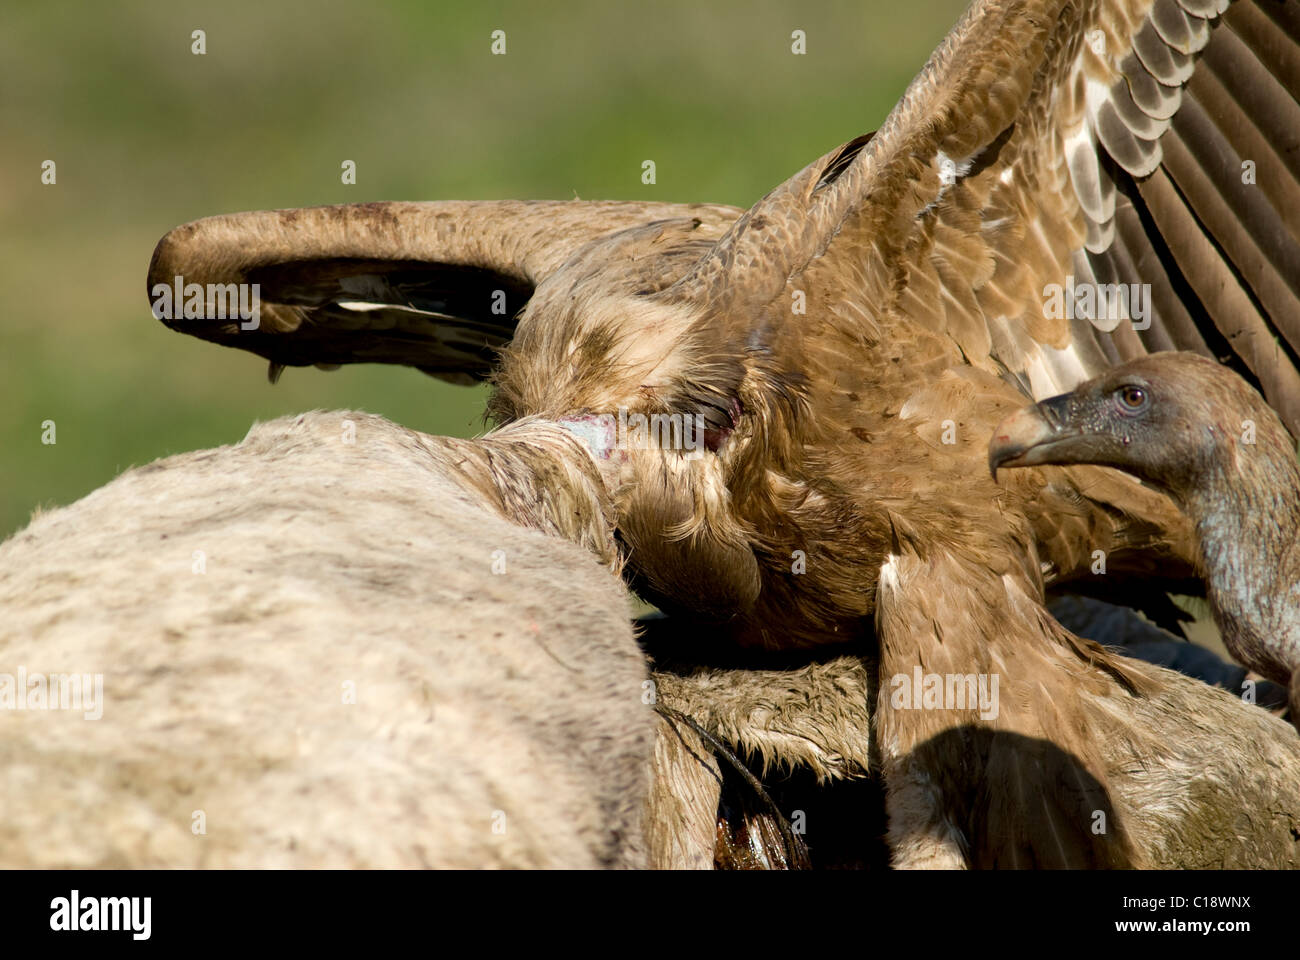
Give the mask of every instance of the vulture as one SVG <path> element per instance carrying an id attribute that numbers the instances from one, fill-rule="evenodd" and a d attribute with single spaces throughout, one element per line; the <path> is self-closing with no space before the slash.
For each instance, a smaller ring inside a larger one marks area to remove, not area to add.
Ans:
<path id="1" fill-rule="evenodd" d="M 1208 598 L 1227 649 L 1237 660 L 1269 679 L 1289 686 L 1290 718 L 1300 729 L 1300 475 L 1295 442 L 1272 409 L 1254 389 L 1226 367 L 1196 354 L 1169 352 L 1132 360 L 1063 394 L 1014 413 L 996 429 L 989 449 L 990 469 L 1047 464 L 1095 463 L 1119 468 L 1166 492 L 1194 521 Z"/>
<path id="2" fill-rule="evenodd" d="M 1048 0 L 975 0 L 877 130 L 830 149 L 744 211 L 729 206 L 635 202 L 382 202 L 213 216 L 174 228 L 157 244 L 147 278 L 155 315 L 175 330 L 266 357 L 273 380 L 285 366 L 400 363 L 457 383 L 491 380 L 490 416 L 499 424 L 540 416 L 583 437 L 614 496 L 617 540 L 632 586 L 679 622 L 694 622 L 699 655 L 741 648 L 781 655 L 848 643 L 875 664 L 877 737 L 896 866 L 1114 865 L 1153 862 L 1119 826 L 1096 827 L 1115 785 L 1153 755 L 1135 704 L 1157 702 L 1169 679 L 1062 629 L 1043 606 L 1046 589 L 1074 583 L 1115 590 L 1193 583 L 1197 560 L 1193 527 L 1167 496 L 1097 465 L 1027 468 L 996 482 L 986 472 L 987 440 L 996 424 L 1027 401 L 1061 393 L 1127 359 L 1177 347 L 1219 359 L 1250 378 L 1293 432 L 1300 423 L 1300 5 L 1290 0 Z M 892 698 L 913 674 L 1000 678 L 997 716 L 969 709 L 908 708 Z M 257 292 L 256 316 L 233 320 L 220 306 L 243 284 Z M 1296 826 L 1296 797 L 1281 793 L 1276 837 Z"/>
<path id="3" fill-rule="evenodd" d="M 1154 624 L 1133 609 L 1076 595 L 1062 595 L 1049 601 L 1049 609 L 1055 619 L 1072 632 L 1110 647 L 1127 656 L 1170 669 L 1240 695 L 1251 686 L 1256 704 L 1279 713 L 1287 710 L 1288 694 L 1285 687 L 1264 679 L 1202 645 L 1187 642 L 1187 638 Z"/>

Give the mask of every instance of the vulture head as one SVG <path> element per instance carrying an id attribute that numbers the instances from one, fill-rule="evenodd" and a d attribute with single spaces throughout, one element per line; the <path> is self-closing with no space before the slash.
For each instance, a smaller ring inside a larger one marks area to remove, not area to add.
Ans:
<path id="1" fill-rule="evenodd" d="M 1170 493 L 1195 522 L 1208 597 L 1226 646 L 1237 660 L 1278 683 L 1290 683 L 1292 718 L 1300 727 L 1300 474 L 1294 440 L 1262 397 L 1233 371 L 1207 358 L 1184 353 L 1159 353 L 1124 364 L 1064 394 L 1025 408 L 1003 421 L 995 430 L 989 449 L 989 468 L 1089 463 L 1118 467 Z"/>
<path id="2" fill-rule="evenodd" d="M 1228 500 L 1245 489 L 1289 482 L 1295 458 L 1295 443 L 1265 400 L 1234 371 L 1210 359 L 1192 353 L 1162 352 L 1127 362 L 1062 394 L 1028 406 L 1004 420 L 994 431 L 988 454 L 989 469 L 1054 464 L 1096 464 L 1119 468 L 1169 493 L 1179 504 L 1207 509 L 1207 496 Z"/>

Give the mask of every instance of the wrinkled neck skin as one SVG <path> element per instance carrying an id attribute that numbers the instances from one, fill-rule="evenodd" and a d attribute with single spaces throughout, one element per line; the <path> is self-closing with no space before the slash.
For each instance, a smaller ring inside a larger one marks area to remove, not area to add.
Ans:
<path id="1" fill-rule="evenodd" d="M 1232 449 L 1209 462 L 1186 489 L 1171 491 L 1191 517 L 1195 517 L 1209 599 L 1226 646 L 1236 659 L 1274 681 L 1286 684 L 1292 671 L 1300 669 L 1300 472 L 1289 440 L 1260 436 L 1258 444 Z"/>
<path id="2" fill-rule="evenodd" d="M 621 569 L 621 558 L 614 538 L 613 473 L 594 456 L 589 446 L 559 423 L 539 418 L 526 418 L 501 427 L 475 440 L 437 439 L 446 443 L 454 468 L 470 488 L 483 495 L 510 521 L 571 541 L 593 553 L 616 573 Z"/>

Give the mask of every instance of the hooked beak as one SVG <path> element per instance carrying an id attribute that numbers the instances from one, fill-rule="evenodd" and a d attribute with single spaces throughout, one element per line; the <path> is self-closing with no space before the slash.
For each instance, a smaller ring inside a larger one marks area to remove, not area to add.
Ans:
<path id="1" fill-rule="evenodd" d="M 1060 447 L 1080 436 L 1079 431 L 1071 426 L 1064 415 L 1071 396 L 1067 393 L 1024 408 L 1008 417 L 997 426 L 990 442 L 988 460 L 991 475 L 995 480 L 998 467 L 1017 467 L 1059 462 Z"/>

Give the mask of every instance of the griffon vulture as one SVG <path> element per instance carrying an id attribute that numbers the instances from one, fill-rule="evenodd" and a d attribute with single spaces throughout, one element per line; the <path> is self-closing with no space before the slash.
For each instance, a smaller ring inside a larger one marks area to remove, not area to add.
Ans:
<path id="1" fill-rule="evenodd" d="M 743 212 L 728 207 L 633 203 L 380 203 L 216 216 L 176 228 L 159 242 L 148 273 L 151 298 L 172 284 L 260 284 L 261 320 L 249 330 L 200 302 L 163 318 L 173 329 L 260 354 L 273 365 L 400 362 L 455 381 L 492 377 L 498 423 L 533 414 L 565 422 L 586 439 L 616 494 L 618 536 L 637 588 L 668 611 L 720 622 L 712 642 L 789 650 L 848 640 L 879 644 L 879 730 L 895 864 L 1085 864 L 1148 863 L 1119 829 L 1096 827 L 1113 784 L 1149 746 L 1133 702 L 1158 695 L 1165 680 L 1061 629 L 1042 607 L 1045 586 L 1078 580 L 1121 586 L 1131 574 L 1190 577 L 1196 558 L 1190 526 L 1167 498 L 1100 467 L 1019 470 L 999 486 L 986 475 L 986 438 L 1022 402 L 1059 393 L 1127 358 L 1175 346 L 1219 357 L 1250 376 L 1293 431 L 1300 425 L 1300 105 L 1300 10 L 1295 0 L 1095 0 L 975 0 L 877 132 L 830 150 Z M 891 698 L 914 672 L 1001 679 L 998 713 L 899 707 Z M 620 414 L 698 416 L 700 443 L 626 443 L 606 418 Z M 1279 805 L 1278 837 L 1300 801 L 1292 795 Z"/>
<path id="2" fill-rule="evenodd" d="M 1291 720 L 1300 728 L 1300 473 L 1294 440 L 1259 394 L 1228 368 L 1191 353 L 1160 353 L 1125 363 L 1067 393 L 1018 412 L 997 427 L 989 449 L 989 468 L 1050 464 L 1096 463 L 1120 468 L 1167 492 L 1194 520 L 1209 601 L 1228 650 L 1240 662 L 1290 689 Z"/>

